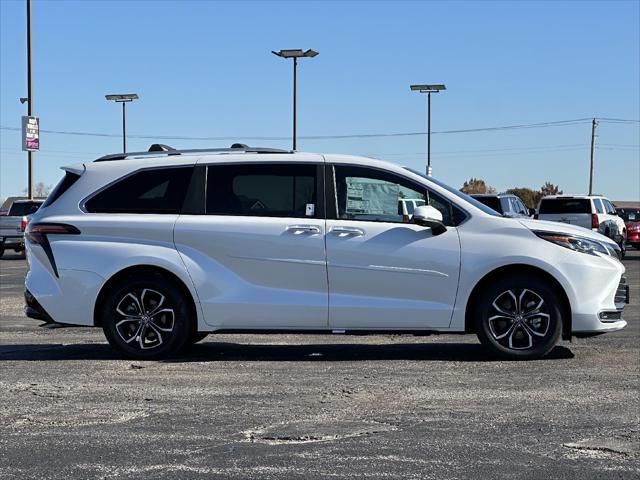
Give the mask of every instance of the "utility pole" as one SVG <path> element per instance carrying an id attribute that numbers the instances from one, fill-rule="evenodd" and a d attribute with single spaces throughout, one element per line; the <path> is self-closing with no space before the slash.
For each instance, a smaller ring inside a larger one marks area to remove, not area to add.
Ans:
<path id="1" fill-rule="evenodd" d="M 28 110 L 27 114 L 30 118 L 33 114 L 33 101 L 32 78 L 32 58 L 31 51 L 32 47 L 31 26 L 31 0 L 26 0 L 27 14 L 27 80 L 28 84 L 27 89 L 27 104 Z M 33 199 L 33 151 L 27 151 L 28 161 L 28 195 L 29 199 Z"/>
<path id="2" fill-rule="evenodd" d="M 590 164 L 589 187 L 589 195 L 593 195 L 593 188 L 594 166 L 595 142 L 595 134 L 596 128 L 598 124 L 594 117 L 592 121 L 591 140 L 591 145 Z"/>

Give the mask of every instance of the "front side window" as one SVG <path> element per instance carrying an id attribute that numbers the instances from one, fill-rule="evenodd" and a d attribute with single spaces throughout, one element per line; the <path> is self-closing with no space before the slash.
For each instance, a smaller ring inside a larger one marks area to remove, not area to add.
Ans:
<path id="1" fill-rule="evenodd" d="M 129 213 L 152 214 L 176 214 L 180 213 L 189 182 L 193 171 L 193 167 L 173 167 L 147 170 L 143 170 L 128 176 L 100 192 L 85 203 L 86 211 L 94 213 Z"/>
<path id="2" fill-rule="evenodd" d="M 400 223 L 410 223 L 415 206 L 431 205 L 440 211 L 443 215 L 443 223 L 450 226 L 457 224 L 456 220 L 461 217 L 460 221 L 465 217 L 461 211 L 458 218 L 451 203 L 439 195 L 423 187 L 397 175 L 379 170 L 362 167 L 336 165 L 335 170 L 336 204 L 337 218 L 346 220 Z"/>
<path id="3" fill-rule="evenodd" d="M 234 165 L 209 165 L 207 173 L 206 213 L 217 215 L 258 216 L 275 217 L 312 218 L 317 216 L 316 165 L 310 164 L 295 165 L 279 164 L 236 164 Z"/>

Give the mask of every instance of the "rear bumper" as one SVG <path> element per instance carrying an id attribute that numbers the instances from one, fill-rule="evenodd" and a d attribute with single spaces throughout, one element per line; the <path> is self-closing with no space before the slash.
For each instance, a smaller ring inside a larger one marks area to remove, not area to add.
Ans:
<path id="1" fill-rule="evenodd" d="M 28 289 L 25 289 L 24 295 L 25 299 L 25 303 L 24 312 L 27 317 L 38 320 L 41 320 L 47 323 L 55 323 L 51 317 L 31 293 Z"/>
<path id="2" fill-rule="evenodd" d="M 0 236 L 0 247 L 7 249 L 24 249 L 24 236 Z"/>

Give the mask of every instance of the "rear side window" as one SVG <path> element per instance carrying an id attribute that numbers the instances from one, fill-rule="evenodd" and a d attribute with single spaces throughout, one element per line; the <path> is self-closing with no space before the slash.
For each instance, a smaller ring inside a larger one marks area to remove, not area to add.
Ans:
<path id="1" fill-rule="evenodd" d="M 482 197 L 478 196 L 480 197 L 474 197 L 476 200 L 480 202 L 499 213 L 502 213 L 503 211 L 500 201 L 501 200 L 497 197 Z"/>
<path id="2" fill-rule="evenodd" d="M 102 191 L 86 202 L 85 207 L 87 211 L 94 213 L 137 213 L 160 214 L 176 214 L 180 212 L 191 176 L 193 171 L 193 167 L 175 167 L 140 171 L 121 180 Z"/>
<path id="3" fill-rule="evenodd" d="M 52 204 L 70 188 L 80 177 L 78 174 L 67 171 L 64 176 L 50 193 L 45 201 L 42 205 L 42 207 L 46 207 Z"/>
<path id="4" fill-rule="evenodd" d="M 539 214 L 578 214 L 585 213 L 590 214 L 591 210 L 590 199 L 542 199 Z"/>
<path id="5" fill-rule="evenodd" d="M 604 208 L 601 200 L 599 199 L 593 199 L 593 201 L 595 208 L 596 212 L 601 214 L 604 213 Z"/>
<path id="6" fill-rule="evenodd" d="M 317 166 L 312 164 L 306 165 L 266 164 L 262 165 L 248 164 L 237 164 L 233 165 L 209 165 L 207 175 L 206 214 L 223 215 L 309 218 L 317 217 L 317 203 L 316 178 Z"/>
<path id="7" fill-rule="evenodd" d="M 41 206 L 42 202 L 16 202 L 12 204 L 8 213 L 9 216 L 27 216 L 32 214 L 36 212 Z"/>

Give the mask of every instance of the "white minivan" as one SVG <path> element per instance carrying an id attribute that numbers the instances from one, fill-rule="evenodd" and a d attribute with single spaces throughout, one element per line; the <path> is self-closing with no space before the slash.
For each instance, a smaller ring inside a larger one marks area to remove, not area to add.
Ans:
<path id="1" fill-rule="evenodd" d="M 293 152 L 236 145 L 231 149 L 184 151 L 171 150 L 111 155 L 89 163 L 65 167 L 65 176 L 30 222 L 26 233 L 29 265 L 25 291 L 27 315 L 51 323 L 102 327 L 109 343 L 127 357 L 156 358 L 171 355 L 211 333 L 283 332 L 353 334 L 392 332 L 422 335 L 437 333 L 474 333 L 495 354 L 516 359 L 541 358 L 560 340 L 615 331 L 627 325 L 621 315 L 629 294 L 617 244 L 601 234 L 569 225 L 503 216 L 460 192 L 418 172 L 381 161 L 352 156 Z M 399 207 L 404 199 L 416 200 L 411 218 Z"/>

